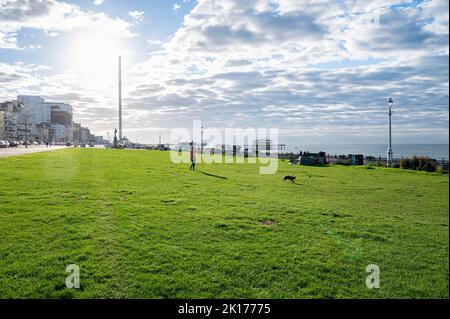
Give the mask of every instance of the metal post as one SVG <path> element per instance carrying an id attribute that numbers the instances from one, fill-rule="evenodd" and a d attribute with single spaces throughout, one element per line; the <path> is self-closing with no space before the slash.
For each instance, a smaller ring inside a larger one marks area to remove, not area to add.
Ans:
<path id="1" fill-rule="evenodd" d="M 201 128 L 201 156 L 203 153 L 203 125 Z"/>
<path id="2" fill-rule="evenodd" d="M 387 165 L 388 167 L 392 167 L 393 160 L 392 141 L 391 124 L 392 106 L 393 102 L 391 98 L 390 98 L 388 102 L 389 110 L 389 142 L 387 152 Z"/>

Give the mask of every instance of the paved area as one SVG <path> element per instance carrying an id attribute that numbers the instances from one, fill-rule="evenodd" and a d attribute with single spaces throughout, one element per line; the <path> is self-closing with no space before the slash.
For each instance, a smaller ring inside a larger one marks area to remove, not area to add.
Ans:
<path id="1" fill-rule="evenodd" d="M 44 145 L 45 146 L 37 145 L 38 146 L 32 145 L 34 146 L 28 146 L 28 148 L 25 148 L 25 146 L 14 147 L 8 148 L 0 148 L 0 158 L 3 157 L 15 156 L 39 152 L 50 151 L 68 148 L 65 146 L 50 146 L 48 147 Z"/>

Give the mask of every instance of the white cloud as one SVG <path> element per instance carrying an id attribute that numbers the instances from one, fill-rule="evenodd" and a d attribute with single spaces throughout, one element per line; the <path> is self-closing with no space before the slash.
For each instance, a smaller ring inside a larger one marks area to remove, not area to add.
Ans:
<path id="1" fill-rule="evenodd" d="M 9 64 L 0 62 L 0 100 L 9 100 L 14 99 L 18 92 L 20 92 L 28 87 L 35 86 L 39 84 L 39 77 L 35 74 L 42 70 L 48 69 L 49 68 L 44 66 L 31 64 L 26 64 L 19 62 L 13 64 Z"/>
<path id="2" fill-rule="evenodd" d="M 131 37 L 136 35 L 130 31 L 131 24 L 121 19 L 110 17 L 104 13 L 85 12 L 75 5 L 53 0 L 31 1 L 32 0 L 10 1 L 3 0 L 2 9 L 0 13 L 0 48 L 19 49 L 17 42 L 17 35 L 20 30 L 24 28 L 29 28 L 44 31 L 49 34 L 79 30 L 88 30 L 99 34 L 110 35 L 121 37 Z"/>
<path id="3" fill-rule="evenodd" d="M 94 0 L 94 5 L 98 5 L 97 6 L 102 4 L 104 1 L 105 0 Z"/>
<path id="4" fill-rule="evenodd" d="M 425 26 L 425 30 L 429 31 L 436 34 L 441 34 L 448 35 L 449 31 L 449 2 L 446 0 L 435 0 L 431 1 L 429 0 L 424 2 L 419 5 L 422 10 L 422 15 L 424 19 L 430 19 L 433 21 Z"/>
<path id="5" fill-rule="evenodd" d="M 173 10 L 173 11 L 177 12 L 181 7 L 182 6 L 178 4 L 174 4 L 172 8 Z"/>
<path id="6" fill-rule="evenodd" d="M 144 12 L 142 11 L 130 11 L 129 14 L 132 18 L 138 22 L 142 22 L 144 18 Z"/>

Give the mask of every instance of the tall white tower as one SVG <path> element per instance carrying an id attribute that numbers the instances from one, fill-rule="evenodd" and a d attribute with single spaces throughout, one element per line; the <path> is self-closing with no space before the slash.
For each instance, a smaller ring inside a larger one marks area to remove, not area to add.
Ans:
<path id="1" fill-rule="evenodd" d="M 118 75 L 119 79 L 118 88 L 119 109 L 119 141 L 123 140 L 122 139 L 122 92 L 121 73 L 121 59 L 120 55 L 118 59 L 119 65 L 119 71 Z"/>

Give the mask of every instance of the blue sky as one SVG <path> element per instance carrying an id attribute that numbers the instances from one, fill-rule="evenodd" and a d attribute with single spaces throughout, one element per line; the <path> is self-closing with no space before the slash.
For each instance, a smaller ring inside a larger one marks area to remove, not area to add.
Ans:
<path id="1" fill-rule="evenodd" d="M 283 141 L 290 143 L 385 143 L 387 114 L 385 102 L 391 95 L 394 99 L 394 143 L 448 143 L 448 4 L 447 0 L 413 1 L 355 1 L 351 0 L 331 1 L 264 0 L 242 1 L 195 0 L 155 1 L 84 0 L 80 1 L 36 0 L 0 0 L 0 100 L 14 99 L 17 94 L 36 94 L 54 100 L 70 102 L 74 108 L 74 119 L 83 123 L 99 134 L 111 133 L 117 125 L 117 56 L 122 54 L 124 67 L 124 135 L 142 142 L 156 142 L 160 131 L 166 137 L 174 127 L 192 127 L 192 120 L 200 119 L 209 127 L 278 127 Z"/>

